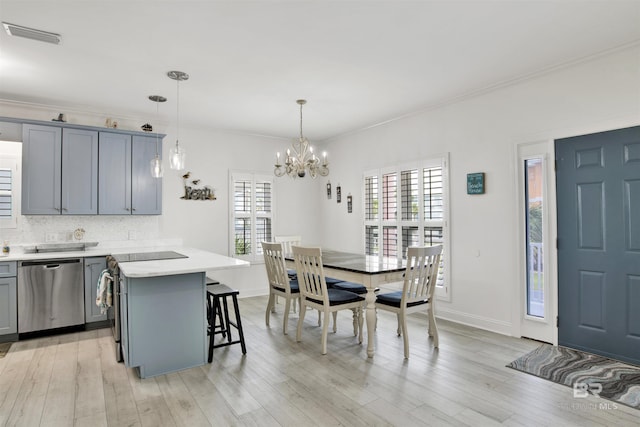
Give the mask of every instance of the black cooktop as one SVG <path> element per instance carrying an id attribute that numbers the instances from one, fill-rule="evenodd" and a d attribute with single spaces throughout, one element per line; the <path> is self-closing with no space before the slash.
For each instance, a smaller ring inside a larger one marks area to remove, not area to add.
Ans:
<path id="1" fill-rule="evenodd" d="M 146 252 L 136 253 L 114 254 L 113 256 L 117 262 L 137 262 L 142 261 L 163 260 L 184 258 L 188 258 L 188 256 L 172 251 L 160 251 L 158 252 Z"/>

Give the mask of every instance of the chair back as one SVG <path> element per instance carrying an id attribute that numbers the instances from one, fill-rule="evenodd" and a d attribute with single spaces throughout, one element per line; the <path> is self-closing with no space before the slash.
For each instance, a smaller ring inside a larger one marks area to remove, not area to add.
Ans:
<path id="1" fill-rule="evenodd" d="M 443 245 L 434 245 L 436 246 L 409 247 L 407 251 L 407 262 L 404 280 L 402 299 L 402 305 L 417 301 L 422 301 L 428 298 L 431 303 L 435 290 Z"/>
<path id="2" fill-rule="evenodd" d="M 298 282 L 302 298 L 312 299 L 327 306 L 329 305 L 329 301 L 326 283 L 323 268 L 321 249 L 318 247 L 302 247 L 293 245 L 292 249 L 298 277 Z"/>
<path id="3" fill-rule="evenodd" d="M 278 288 L 290 294 L 290 285 L 284 255 L 282 244 L 263 241 L 262 244 L 264 260 L 270 286 Z"/>
<path id="4" fill-rule="evenodd" d="M 282 243 L 283 248 L 282 248 L 285 254 L 292 254 L 292 246 L 297 245 L 298 247 L 301 243 L 301 236 L 297 235 L 288 235 L 286 236 L 275 236 L 273 241 L 277 242 Z"/>

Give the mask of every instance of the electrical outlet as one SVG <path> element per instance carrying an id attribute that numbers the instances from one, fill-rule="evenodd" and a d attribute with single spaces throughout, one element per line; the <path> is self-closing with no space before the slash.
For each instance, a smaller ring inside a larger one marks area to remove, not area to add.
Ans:
<path id="1" fill-rule="evenodd" d="M 45 235 L 45 242 L 53 242 L 57 241 L 58 237 L 57 233 L 50 232 L 46 232 Z"/>

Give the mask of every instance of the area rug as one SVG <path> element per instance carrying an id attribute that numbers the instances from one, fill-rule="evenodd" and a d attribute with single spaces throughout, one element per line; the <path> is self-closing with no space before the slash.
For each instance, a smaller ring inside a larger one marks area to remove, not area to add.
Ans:
<path id="1" fill-rule="evenodd" d="M 6 342 L 8 343 L 0 343 L 0 358 L 3 358 L 8 352 L 10 348 L 12 343 L 10 342 Z"/>
<path id="2" fill-rule="evenodd" d="M 517 359 L 506 366 L 513 369 L 537 376 L 556 383 L 565 385 L 573 388 L 573 393 L 576 398 L 594 395 L 640 410 L 640 368 L 600 356 L 562 347 L 556 347 L 545 344 L 533 351 Z"/>

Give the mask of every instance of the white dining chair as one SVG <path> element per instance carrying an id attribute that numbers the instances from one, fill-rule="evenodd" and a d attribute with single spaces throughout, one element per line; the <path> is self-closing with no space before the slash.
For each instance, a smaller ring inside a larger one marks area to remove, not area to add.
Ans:
<path id="1" fill-rule="evenodd" d="M 301 342 L 301 336 L 304 319 L 307 308 L 314 308 L 324 315 L 324 321 L 322 325 L 322 337 L 321 342 L 322 354 L 327 354 L 327 339 L 329 319 L 329 314 L 345 309 L 354 310 L 357 314 L 359 343 L 362 343 L 363 331 L 363 310 L 365 298 L 352 292 L 333 288 L 327 288 L 323 267 L 321 248 L 307 248 L 293 245 L 292 249 L 297 272 L 300 291 L 300 308 L 296 340 Z M 335 315 L 334 317 L 334 331 L 335 329 Z"/>
<path id="2" fill-rule="evenodd" d="M 265 322 L 268 327 L 271 313 L 275 311 L 275 300 L 277 296 L 283 297 L 286 301 L 284 310 L 283 329 L 283 334 L 287 334 L 288 319 L 291 302 L 296 302 L 301 297 L 297 280 L 289 278 L 285 262 L 283 247 L 281 243 L 272 243 L 263 241 L 262 244 L 264 258 L 269 284 L 269 297 L 265 315 Z"/>
<path id="3" fill-rule="evenodd" d="M 402 335 L 404 339 L 404 357 L 409 359 L 409 342 L 406 315 L 428 309 L 428 333 L 433 339 L 435 349 L 439 346 L 438 330 L 435 319 L 434 308 L 435 300 L 434 296 L 442 250 L 442 245 L 435 246 L 409 247 L 407 251 L 407 262 L 402 290 L 378 295 L 376 299 L 376 308 L 393 312 L 397 314 L 398 327 L 397 331 L 398 336 Z"/>
<path id="4" fill-rule="evenodd" d="M 274 237 L 274 241 L 282 244 L 283 254 L 292 254 L 292 246 L 297 244 L 297 246 L 301 245 L 302 237 L 299 235 L 280 235 Z M 290 269 L 286 271 L 289 275 L 290 279 L 296 279 L 296 273 L 294 269 Z M 296 301 L 293 301 L 292 310 L 295 314 L 296 310 Z M 277 304 L 277 297 L 276 302 Z"/>

